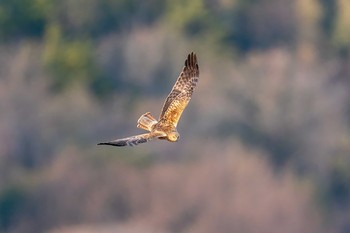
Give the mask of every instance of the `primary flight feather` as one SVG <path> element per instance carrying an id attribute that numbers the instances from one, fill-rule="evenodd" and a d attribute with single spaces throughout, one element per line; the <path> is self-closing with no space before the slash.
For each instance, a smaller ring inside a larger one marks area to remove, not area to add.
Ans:
<path id="1" fill-rule="evenodd" d="M 137 127 L 149 131 L 149 133 L 142 134 L 107 142 L 100 143 L 97 145 L 126 146 L 134 146 L 148 141 L 154 139 L 163 139 L 173 142 L 178 141 L 179 135 L 176 128 L 179 120 L 183 112 L 190 100 L 199 78 L 199 68 L 196 53 L 190 53 L 185 61 L 185 64 L 175 84 L 166 99 L 160 114 L 159 120 L 157 120 L 148 112 L 142 115 L 137 122 Z"/>

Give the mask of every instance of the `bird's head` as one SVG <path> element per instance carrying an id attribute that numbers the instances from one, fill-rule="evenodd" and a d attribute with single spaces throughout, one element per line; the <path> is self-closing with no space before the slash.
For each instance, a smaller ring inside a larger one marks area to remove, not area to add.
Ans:
<path id="1" fill-rule="evenodd" d="M 177 131 L 174 131 L 170 132 L 167 136 L 168 141 L 172 142 L 176 142 L 179 138 L 180 136 L 178 132 Z"/>

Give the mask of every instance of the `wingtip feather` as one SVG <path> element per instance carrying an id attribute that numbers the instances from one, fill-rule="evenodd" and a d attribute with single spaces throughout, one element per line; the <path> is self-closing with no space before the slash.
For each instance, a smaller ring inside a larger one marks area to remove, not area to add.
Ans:
<path id="1" fill-rule="evenodd" d="M 185 67 L 191 67 L 199 69 L 198 68 L 198 64 L 197 57 L 195 52 L 190 52 L 192 53 L 189 53 L 186 60 L 185 61 Z"/>
<path id="2" fill-rule="evenodd" d="M 103 145 L 116 146 L 120 147 L 125 146 L 127 145 L 125 143 L 115 142 L 102 142 L 97 144 L 98 145 Z"/>

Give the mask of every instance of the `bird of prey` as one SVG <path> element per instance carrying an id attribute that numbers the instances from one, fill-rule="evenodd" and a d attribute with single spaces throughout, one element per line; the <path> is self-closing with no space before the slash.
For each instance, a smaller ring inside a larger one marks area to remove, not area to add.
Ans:
<path id="1" fill-rule="evenodd" d="M 176 142 L 180 136 L 176 128 L 181 115 L 188 104 L 191 98 L 194 89 L 198 81 L 199 75 L 199 68 L 196 53 L 190 53 L 185 61 L 185 64 L 175 84 L 166 99 L 164 104 L 158 121 L 148 112 L 142 115 L 137 122 L 137 127 L 150 132 L 107 142 L 98 143 L 98 145 L 125 146 L 134 146 L 143 143 L 150 141 L 148 140 L 157 139 L 166 140 L 172 142 Z"/>

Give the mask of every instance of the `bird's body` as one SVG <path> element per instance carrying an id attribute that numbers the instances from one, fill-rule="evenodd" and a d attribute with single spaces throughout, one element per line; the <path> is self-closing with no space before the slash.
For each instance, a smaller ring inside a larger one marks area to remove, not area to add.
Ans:
<path id="1" fill-rule="evenodd" d="M 190 53 L 185 61 L 185 65 L 176 82 L 172 90 L 166 99 L 160 115 L 159 120 L 157 120 L 148 112 L 142 115 L 137 122 L 137 127 L 149 131 L 149 133 L 134 136 L 103 143 L 99 143 L 98 145 L 127 146 L 132 146 L 143 143 L 155 138 L 172 142 L 178 141 L 179 135 L 176 128 L 179 120 L 183 112 L 190 100 L 194 89 L 198 81 L 199 73 L 199 69 L 196 54 Z"/>

